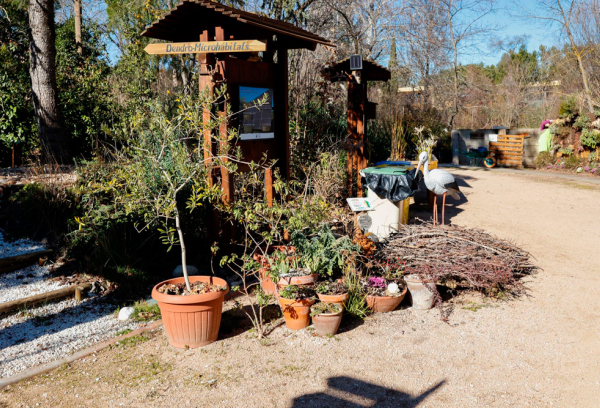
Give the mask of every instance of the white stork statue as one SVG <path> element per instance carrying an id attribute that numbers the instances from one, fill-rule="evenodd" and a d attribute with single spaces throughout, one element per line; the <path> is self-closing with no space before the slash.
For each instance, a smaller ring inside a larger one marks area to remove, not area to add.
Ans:
<path id="1" fill-rule="evenodd" d="M 429 170 L 429 157 L 427 152 L 422 152 L 419 156 L 419 162 L 415 174 L 415 178 L 418 173 L 420 167 L 423 165 L 423 174 L 426 187 L 435 194 L 434 203 L 433 223 L 434 227 L 438 221 L 437 214 L 437 195 L 443 195 L 442 216 L 442 225 L 444 225 L 444 211 L 446 195 L 449 194 L 454 198 L 458 200 L 460 198 L 459 193 L 461 193 L 454 177 L 448 171 L 437 169 Z"/>

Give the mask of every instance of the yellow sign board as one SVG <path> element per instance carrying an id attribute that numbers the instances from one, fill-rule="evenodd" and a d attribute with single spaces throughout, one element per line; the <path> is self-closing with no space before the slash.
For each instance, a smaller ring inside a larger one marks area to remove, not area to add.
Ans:
<path id="1" fill-rule="evenodd" d="M 266 41 L 254 40 L 233 40 L 229 41 L 198 42 L 182 43 L 165 43 L 149 44 L 144 50 L 149 54 L 162 54 L 213 53 L 236 52 L 251 52 L 266 51 Z"/>

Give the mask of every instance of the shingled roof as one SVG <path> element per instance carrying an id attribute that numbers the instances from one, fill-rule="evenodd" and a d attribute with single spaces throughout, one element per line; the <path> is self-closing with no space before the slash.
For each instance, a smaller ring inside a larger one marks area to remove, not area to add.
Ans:
<path id="1" fill-rule="evenodd" d="M 184 0 L 158 20 L 149 25 L 141 35 L 147 37 L 176 42 L 185 42 L 198 41 L 200 34 L 209 28 L 219 25 L 223 27 L 228 38 L 231 34 L 237 40 L 252 39 L 271 39 L 273 35 L 277 35 L 277 42 L 285 44 L 285 48 L 291 49 L 300 48 L 315 49 L 317 44 L 334 46 L 330 41 L 310 32 L 288 23 L 261 16 L 257 14 L 230 7 L 208 0 Z"/>
<path id="2" fill-rule="evenodd" d="M 371 60 L 364 59 L 363 62 L 362 77 L 369 81 L 386 81 L 391 79 L 391 71 Z M 347 58 L 329 67 L 326 67 L 323 71 L 323 75 L 332 82 L 342 81 L 346 81 L 348 77 L 345 74 L 350 74 L 350 59 Z"/>

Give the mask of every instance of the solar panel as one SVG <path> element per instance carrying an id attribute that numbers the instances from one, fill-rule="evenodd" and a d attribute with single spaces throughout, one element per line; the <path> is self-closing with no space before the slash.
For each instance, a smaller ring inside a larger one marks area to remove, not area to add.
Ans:
<path id="1" fill-rule="evenodd" d="M 351 55 L 350 58 L 350 70 L 352 71 L 361 70 L 363 69 L 362 62 L 363 62 L 362 55 Z"/>

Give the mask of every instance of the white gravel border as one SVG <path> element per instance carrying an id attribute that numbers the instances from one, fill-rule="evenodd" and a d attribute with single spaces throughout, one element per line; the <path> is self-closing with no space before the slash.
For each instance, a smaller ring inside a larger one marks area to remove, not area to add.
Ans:
<path id="1" fill-rule="evenodd" d="M 100 297 L 91 296 L 80 302 L 70 297 L 58 302 L 38 305 L 0 319 L 0 378 L 6 378 L 32 367 L 68 356 L 76 351 L 112 337 L 127 329 L 134 330 L 141 325 L 130 321 L 120 322 L 114 313 L 116 306 L 104 303 Z M 0 303 L 6 302 L 58 289 L 67 286 L 50 279 L 50 268 L 35 265 L 0 276 Z M 0 258 L 16 254 L 39 250 L 42 246 L 28 240 L 21 240 L 11 243 L 5 242 L 0 232 Z"/>

